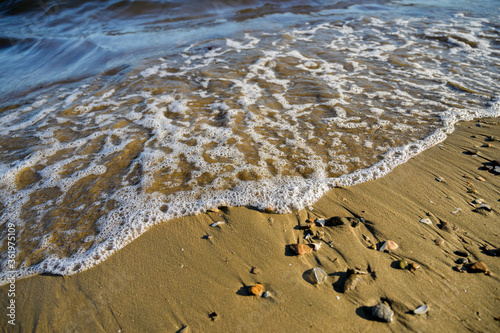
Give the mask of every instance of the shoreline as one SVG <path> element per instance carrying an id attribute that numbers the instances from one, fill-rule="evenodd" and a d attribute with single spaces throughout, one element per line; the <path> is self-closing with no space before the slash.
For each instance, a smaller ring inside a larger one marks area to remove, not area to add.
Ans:
<path id="1" fill-rule="evenodd" d="M 191 331 L 281 331 L 302 329 L 360 331 L 368 329 L 406 331 L 493 331 L 499 328 L 500 278 L 500 259 L 481 248 L 485 245 L 499 248 L 500 177 L 484 168 L 489 162 L 500 158 L 500 142 L 484 140 L 500 132 L 499 118 L 485 118 L 477 121 L 457 123 L 455 131 L 442 143 L 419 154 L 381 178 L 349 187 L 332 189 L 308 209 L 284 215 L 263 213 L 251 208 L 239 207 L 175 219 L 155 226 L 97 266 L 71 276 L 35 276 L 15 282 L 16 326 L 1 320 L 4 331 L 120 331 L 177 331 L 187 326 Z M 307 242 L 298 225 L 309 218 L 333 217 L 364 217 L 360 226 L 314 227 L 312 231 L 322 245 L 319 251 L 296 256 L 289 249 L 290 244 Z M 466 251 L 470 262 L 483 261 L 492 275 L 457 272 L 456 251 Z M 388 324 L 373 320 L 370 308 L 381 301 L 387 302 L 395 313 L 394 321 Z M 368 265 L 376 274 L 362 275 L 354 291 L 343 291 L 348 267 L 368 271 Z M 329 275 L 325 284 L 313 285 L 308 282 L 307 271 L 319 266 Z M 384 253 L 369 247 L 390 239 L 400 245 L 393 253 Z M 248 295 L 247 287 L 260 282 L 271 296 L 266 298 Z M 470 202 L 480 198 L 493 208 L 491 212 L 474 212 Z M 403 259 L 421 266 L 415 271 L 398 269 L 397 263 Z M 425 302 L 430 308 L 426 315 L 415 315 L 410 312 Z M 9 285 L 0 287 L 1 301 L 7 308 Z M 467 149 L 478 149 L 478 155 L 466 153 Z M 420 223 L 423 218 L 431 219 L 432 225 Z M 259 267 L 260 274 L 251 274 L 252 267 Z M 216 221 L 226 222 L 216 227 L 209 226 Z M 477 193 L 470 193 L 471 182 Z"/>

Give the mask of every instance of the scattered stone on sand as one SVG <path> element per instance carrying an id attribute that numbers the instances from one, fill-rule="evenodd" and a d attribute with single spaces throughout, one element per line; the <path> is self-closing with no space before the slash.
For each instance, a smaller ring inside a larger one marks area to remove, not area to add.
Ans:
<path id="1" fill-rule="evenodd" d="M 220 209 L 216 208 L 211 208 L 207 209 L 207 212 L 212 212 L 217 213 L 221 212 Z"/>
<path id="2" fill-rule="evenodd" d="M 477 193 L 477 192 L 476 188 L 474 184 L 470 182 L 468 182 L 466 186 L 467 192 L 468 193 Z"/>
<path id="3" fill-rule="evenodd" d="M 469 256 L 469 253 L 467 251 L 461 250 L 456 250 L 458 251 L 453 252 L 457 255 L 465 258 Z"/>
<path id="4" fill-rule="evenodd" d="M 325 225 L 328 226 L 336 226 L 347 225 L 349 222 L 348 218 L 344 217 L 335 216 L 327 219 L 326 218 Z"/>
<path id="5" fill-rule="evenodd" d="M 477 176 L 476 179 L 480 181 L 485 182 L 486 180 L 486 179 L 480 176 Z"/>
<path id="6" fill-rule="evenodd" d="M 499 256 L 500 254 L 500 248 L 496 249 L 489 245 L 486 245 L 482 247 L 482 250 L 487 254 L 491 256 Z"/>
<path id="7" fill-rule="evenodd" d="M 477 262 L 473 264 L 468 269 L 469 274 L 470 273 L 487 273 L 488 271 L 488 269 L 487 265 L 483 262 Z"/>
<path id="8" fill-rule="evenodd" d="M 404 258 L 400 260 L 398 264 L 399 264 L 399 268 L 405 270 L 403 269 L 407 269 L 409 265 L 406 259 Z"/>
<path id="9" fill-rule="evenodd" d="M 490 205 L 486 204 L 481 204 L 481 205 L 473 210 L 475 212 L 486 216 L 487 215 L 491 212 L 492 212 L 492 207 Z"/>
<path id="10" fill-rule="evenodd" d="M 374 266 L 370 264 L 368 266 L 368 271 L 373 279 L 376 279 L 377 277 L 376 270 Z"/>
<path id="11" fill-rule="evenodd" d="M 353 291 L 356 287 L 356 286 L 362 279 L 362 278 L 361 274 L 357 274 L 355 270 L 351 269 L 347 269 L 347 278 L 344 284 L 343 289 L 344 293 L 349 291 Z"/>
<path id="12" fill-rule="evenodd" d="M 319 225 L 321 227 L 325 227 L 326 223 L 326 219 L 321 219 L 317 218 L 315 221 L 315 223 Z"/>
<path id="13" fill-rule="evenodd" d="M 439 182 L 444 182 L 445 180 L 443 177 L 439 176 L 434 179 Z"/>
<path id="14" fill-rule="evenodd" d="M 432 221 L 428 218 L 423 218 L 418 221 L 420 222 L 427 225 L 432 225 Z"/>
<path id="15" fill-rule="evenodd" d="M 256 285 L 252 286 L 249 288 L 249 292 L 254 295 L 259 296 L 263 293 L 264 289 L 263 285 L 257 283 Z"/>
<path id="16" fill-rule="evenodd" d="M 189 327 L 187 326 L 183 326 L 183 328 L 182 328 L 177 332 L 182 333 L 190 333 L 191 331 Z"/>
<path id="17" fill-rule="evenodd" d="M 370 247 L 374 246 L 374 245 L 372 241 L 368 236 L 364 235 L 362 235 L 363 239 L 367 244 Z"/>
<path id="18" fill-rule="evenodd" d="M 313 250 L 316 251 L 318 251 L 321 247 L 322 243 L 318 242 L 314 242 L 310 244 L 309 245 L 309 246 L 313 246 Z"/>
<path id="19" fill-rule="evenodd" d="M 434 241 L 436 245 L 441 246 L 444 244 L 444 240 L 441 238 L 436 238 Z"/>
<path id="20" fill-rule="evenodd" d="M 415 314 L 420 315 L 424 314 L 428 312 L 429 308 L 426 304 L 423 305 L 417 308 L 412 312 Z"/>
<path id="21" fill-rule="evenodd" d="M 312 252 L 314 247 L 307 244 L 291 244 L 290 247 L 297 255 L 300 255 Z"/>
<path id="22" fill-rule="evenodd" d="M 467 149 L 466 152 L 471 155 L 477 155 L 479 152 L 479 150 L 472 148 L 471 149 Z"/>
<path id="23" fill-rule="evenodd" d="M 262 296 L 262 297 L 267 298 L 271 297 L 272 296 L 270 292 L 268 291 L 266 291 Z"/>
<path id="24" fill-rule="evenodd" d="M 460 265 L 464 265 L 468 263 L 468 259 L 466 258 L 458 258 L 456 261 L 456 263 Z"/>
<path id="25" fill-rule="evenodd" d="M 364 219 L 358 218 L 352 218 L 348 219 L 351 221 L 351 227 L 355 228 L 359 226 L 363 220 Z"/>
<path id="26" fill-rule="evenodd" d="M 276 212 L 276 208 L 271 206 L 266 206 L 263 211 L 266 213 L 274 213 Z"/>
<path id="27" fill-rule="evenodd" d="M 225 222 L 223 221 L 218 221 L 213 223 L 209 226 L 214 227 L 219 227 L 223 224 L 225 224 Z"/>
<path id="28" fill-rule="evenodd" d="M 313 222 L 307 222 L 310 220 L 307 220 L 307 221 L 301 224 L 299 224 L 299 229 L 303 230 L 307 230 L 312 229 L 313 226 L 314 228 L 315 223 Z"/>
<path id="29" fill-rule="evenodd" d="M 211 320 L 214 321 L 218 318 L 218 314 L 215 312 L 213 312 L 208 315 Z"/>
<path id="30" fill-rule="evenodd" d="M 394 251 L 399 247 L 398 244 L 393 241 L 389 240 L 385 242 L 380 246 L 380 247 L 379 251 L 386 252 L 390 252 Z"/>
<path id="31" fill-rule="evenodd" d="M 327 275 L 319 266 L 308 271 L 307 274 L 308 281 L 313 284 L 322 284 L 326 281 Z"/>
<path id="32" fill-rule="evenodd" d="M 496 137 L 492 136 L 487 136 L 485 140 L 488 141 L 495 141 L 498 139 Z"/>
<path id="33" fill-rule="evenodd" d="M 387 305 L 383 303 L 380 303 L 373 307 L 372 308 L 372 315 L 376 318 L 380 320 L 388 323 L 392 322 L 394 317 L 394 313 L 391 308 Z"/>
<path id="34" fill-rule="evenodd" d="M 446 231 L 451 233 L 452 232 L 457 231 L 460 229 L 454 224 L 449 222 L 443 221 L 441 220 L 439 225 L 438 226 L 441 230 Z"/>
<path id="35" fill-rule="evenodd" d="M 408 269 L 411 271 L 417 271 L 415 270 L 420 269 L 420 265 L 419 265 L 416 263 L 411 263 L 408 265 Z"/>
<path id="36" fill-rule="evenodd" d="M 252 266 L 250 273 L 251 271 L 251 273 L 256 275 L 261 273 L 262 272 L 260 268 L 254 266 L 253 268 Z"/>

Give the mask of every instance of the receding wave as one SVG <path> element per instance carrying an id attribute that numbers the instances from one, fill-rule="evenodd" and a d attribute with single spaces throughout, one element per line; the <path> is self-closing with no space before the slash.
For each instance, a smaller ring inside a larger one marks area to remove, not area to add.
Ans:
<path id="1" fill-rule="evenodd" d="M 269 207 L 283 213 L 308 206 L 334 186 L 348 186 L 383 176 L 421 151 L 443 140 L 458 120 L 500 115 L 497 99 L 500 91 L 498 70 L 499 54 L 493 19 L 475 18 L 461 14 L 439 23 L 422 18 L 384 20 L 374 17 L 306 24 L 275 32 L 248 31 L 230 38 L 214 38 L 184 45 L 174 54 L 145 62 L 139 67 L 118 69 L 112 73 L 65 85 L 53 85 L 35 98 L 4 105 L 0 111 L 0 170 L 1 224 L 15 223 L 18 243 L 16 271 L 18 278 L 41 273 L 72 274 L 97 264 L 156 224 L 176 217 L 199 213 L 219 205 Z M 6 241 L 1 251 L 2 273 L 7 270 Z M 0 236 L 5 239 L 8 231 L 5 227 Z"/>

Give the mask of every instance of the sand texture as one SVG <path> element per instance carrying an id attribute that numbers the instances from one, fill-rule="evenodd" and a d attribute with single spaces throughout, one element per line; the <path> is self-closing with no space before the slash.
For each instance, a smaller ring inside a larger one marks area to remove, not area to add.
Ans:
<path id="1" fill-rule="evenodd" d="M 386 331 L 447 332 L 492 332 L 500 330 L 500 257 L 493 251 L 500 246 L 500 176 L 487 168 L 500 158 L 500 141 L 491 141 L 487 136 L 500 136 L 499 119 L 486 119 L 479 122 L 459 123 L 455 132 L 442 144 L 425 151 L 383 178 L 348 188 L 333 189 L 310 208 L 286 215 L 263 212 L 247 207 L 237 207 L 169 221 L 153 228 L 103 263 L 87 271 L 71 276 L 39 276 L 16 281 L 16 326 L 11 326 L 3 313 L 0 322 L 2 331 L 43 332 L 176 332 L 184 328 L 184 332 L 382 332 Z M 388 324 L 372 317 L 372 306 L 385 302 L 394 312 L 394 320 Z M 321 227 L 315 224 L 310 231 L 298 228 L 308 219 L 329 218 L 335 216 L 352 219 L 334 219 L 346 224 Z M 296 255 L 291 244 L 321 243 L 319 250 Z M 323 284 L 311 284 L 310 270 L 319 266 L 328 276 Z M 385 240 L 393 240 L 399 247 L 391 252 L 377 251 Z M 248 288 L 261 283 L 268 297 L 251 295 Z M 482 262 L 487 266 L 487 272 L 472 273 L 471 263 Z M 8 285 L 0 288 L 2 309 L 6 309 Z M 428 313 L 417 315 L 412 311 L 423 304 L 428 304 Z M 399 268 L 402 259 L 420 268 L 413 270 Z M 475 199 L 481 199 L 492 208 L 473 208 Z M 465 267 L 456 262 L 463 254 L 457 251 L 469 253 Z M 347 269 L 357 269 L 360 274 L 348 276 Z M 419 221 L 425 218 L 430 219 L 430 226 Z M 209 226 L 218 221 L 225 222 L 213 227 Z M 309 241 L 303 238 L 311 231 Z"/>

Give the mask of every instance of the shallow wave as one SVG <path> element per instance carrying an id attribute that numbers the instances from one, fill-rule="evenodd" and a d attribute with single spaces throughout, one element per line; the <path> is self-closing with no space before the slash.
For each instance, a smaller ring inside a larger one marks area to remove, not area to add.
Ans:
<path id="1" fill-rule="evenodd" d="M 19 278 L 45 272 L 68 275 L 87 269 L 102 261 L 140 235 L 153 225 L 176 217 L 195 214 L 220 205 L 267 207 L 283 213 L 309 206 L 334 186 L 349 186 L 380 177 L 427 148 L 444 140 L 457 121 L 500 115 L 499 95 L 498 48 L 493 27 L 499 19 L 475 18 L 462 14 L 438 23 L 421 18 L 385 20 L 375 17 L 307 24 L 272 33 L 255 31 L 227 38 L 217 38 L 185 45 L 175 54 L 77 83 L 49 87 L 35 98 L 0 108 L 0 136 L 2 159 L 0 170 L 1 224 L 15 223 L 18 243 L 15 273 Z M 7 255 L 7 228 L 3 228 L 0 281 L 9 278 Z"/>

